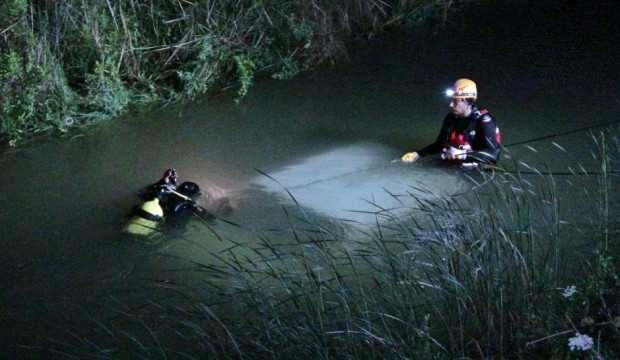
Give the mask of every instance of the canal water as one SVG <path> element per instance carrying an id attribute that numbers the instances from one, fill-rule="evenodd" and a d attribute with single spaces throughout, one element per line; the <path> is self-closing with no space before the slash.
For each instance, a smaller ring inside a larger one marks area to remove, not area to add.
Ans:
<path id="1" fill-rule="evenodd" d="M 36 352 L 69 323 L 76 327 L 98 317 L 108 301 L 146 301 L 153 282 L 179 281 L 179 269 L 186 260 L 207 263 L 218 261 L 211 255 L 230 247 L 230 242 L 251 243 L 257 234 L 288 228 L 301 217 L 319 222 L 341 221 L 356 230 L 375 223 L 380 209 L 392 209 L 397 214 L 413 204 L 393 194 L 412 194 L 416 197 L 449 196 L 470 191 L 475 187 L 469 176 L 429 158 L 410 166 L 391 161 L 407 151 L 419 148 L 433 141 L 448 107 L 442 91 L 460 76 L 475 79 L 479 86 L 479 102 L 495 116 L 508 144 L 618 120 L 620 71 L 617 66 L 620 25 L 610 20 L 613 5 L 585 4 L 569 9 L 550 3 L 529 5 L 516 2 L 505 5 L 470 6 L 449 18 L 443 26 L 428 26 L 411 33 L 387 34 L 368 41 L 351 52 L 350 61 L 303 74 L 289 81 L 258 80 L 246 98 L 235 106 L 232 93 L 125 118 L 89 129 L 84 136 L 40 141 L 0 155 L 2 205 L 0 209 L 2 306 L 4 348 L 11 353 Z M 120 234 L 131 207 L 139 203 L 138 189 L 157 180 L 168 167 L 176 167 L 181 180 L 195 181 L 203 188 L 202 204 L 220 218 L 206 223 L 195 217 L 151 241 L 139 241 Z M 587 131 L 507 148 L 502 163 L 511 166 L 513 159 L 547 171 L 565 172 L 569 166 L 597 170 L 601 161 L 590 154 L 595 147 Z M 560 190 L 566 197 L 566 216 L 578 218 L 579 198 L 568 185 Z M 573 185 L 596 186 L 595 177 L 570 177 Z"/>

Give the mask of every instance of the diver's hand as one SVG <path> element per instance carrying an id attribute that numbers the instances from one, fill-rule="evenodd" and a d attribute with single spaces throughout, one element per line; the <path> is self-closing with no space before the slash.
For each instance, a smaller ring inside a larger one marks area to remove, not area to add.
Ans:
<path id="1" fill-rule="evenodd" d="M 420 158 L 420 155 L 416 152 L 408 152 L 403 155 L 402 154 L 401 161 L 407 163 L 412 163 L 416 161 Z"/>
<path id="2" fill-rule="evenodd" d="M 163 194 L 170 194 L 175 192 L 175 186 L 171 184 L 164 184 L 158 186 L 158 191 L 159 191 Z"/>
<path id="3" fill-rule="evenodd" d="M 452 160 L 465 160 L 469 151 L 465 149 L 461 149 L 454 147 L 448 147 L 443 153 L 442 155 L 444 155 L 445 159 Z"/>

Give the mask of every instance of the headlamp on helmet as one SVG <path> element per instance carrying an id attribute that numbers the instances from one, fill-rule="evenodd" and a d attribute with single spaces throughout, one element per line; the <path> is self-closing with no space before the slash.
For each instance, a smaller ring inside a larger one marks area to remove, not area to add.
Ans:
<path id="1" fill-rule="evenodd" d="M 470 99 L 477 100 L 477 87 L 474 81 L 467 79 L 458 79 L 454 84 L 452 88 L 446 90 L 446 96 L 457 99 Z"/>

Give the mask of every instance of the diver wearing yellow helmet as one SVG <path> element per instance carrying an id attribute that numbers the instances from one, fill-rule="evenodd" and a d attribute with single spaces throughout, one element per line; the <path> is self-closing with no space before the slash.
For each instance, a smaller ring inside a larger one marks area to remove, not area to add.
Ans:
<path id="1" fill-rule="evenodd" d="M 417 161 L 420 157 L 440 153 L 442 159 L 452 163 L 461 164 L 465 166 L 476 166 L 480 164 L 494 164 L 498 161 L 501 149 L 501 135 L 494 119 L 486 109 L 479 109 L 475 104 L 477 97 L 477 87 L 474 81 L 467 79 L 458 79 L 450 89 L 446 90 L 446 95 L 451 98 L 450 105 L 451 111 L 444 119 L 441 130 L 436 141 L 420 150 L 406 153 L 401 157 L 401 161 L 409 163 Z"/>

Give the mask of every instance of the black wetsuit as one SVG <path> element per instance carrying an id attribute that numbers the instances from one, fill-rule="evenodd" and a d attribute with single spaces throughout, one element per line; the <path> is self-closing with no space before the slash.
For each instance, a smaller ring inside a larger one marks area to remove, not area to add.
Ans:
<path id="1" fill-rule="evenodd" d="M 466 158 L 460 162 L 475 162 L 485 164 L 494 164 L 498 161 L 501 149 L 499 142 L 501 141 L 498 128 L 494 119 L 487 111 L 473 107 L 471 114 L 467 117 L 459 117 L 451 113 L 444 118 L 443 124 L 440 132 L 435 142 L 418 151 L 419 156 L 425 156 L 439 153 L 442 149 L 450 146 L 459 147 L 463 145 L 469 145 L 472 151 L 466 154 Z"/>

